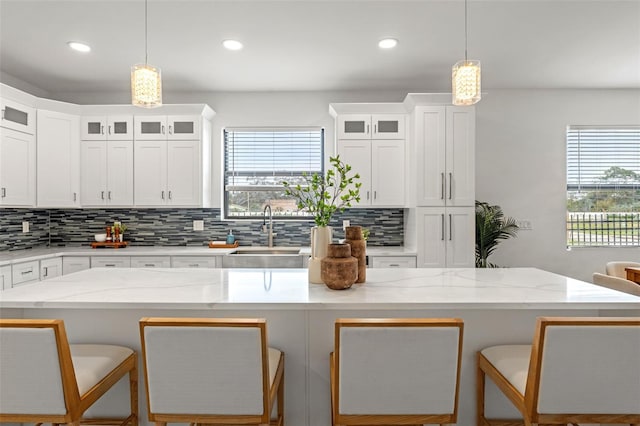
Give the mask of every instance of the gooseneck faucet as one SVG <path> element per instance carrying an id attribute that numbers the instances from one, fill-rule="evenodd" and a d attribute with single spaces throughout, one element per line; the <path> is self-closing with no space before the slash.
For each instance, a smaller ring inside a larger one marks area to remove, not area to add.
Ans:
<path id="1" fill-rule="evenodd" d="M 272 209 L 270 205 L 270 204 L 266 204 L 263 211 L 263 219 L 262 232 L 269 232 L 268 233 L 268 247 L 273 247 L 273 232 Z M 266 226 L 266 214 L 267 208 L 269 211 L 269 222 L 268 231 L 267 231 Z"/>

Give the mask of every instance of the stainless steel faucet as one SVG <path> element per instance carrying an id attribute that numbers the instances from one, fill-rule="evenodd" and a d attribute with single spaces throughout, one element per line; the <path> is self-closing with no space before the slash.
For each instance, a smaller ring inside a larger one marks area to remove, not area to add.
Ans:
<path id="1" fill-rule="evenodd" d="M 273 232 L 272 209 L 270 205 L 271 204 L 266 204 L 263 211 L 263 219 L 262 232 L 268 232 L 268 247 L 273 247 L 273 236 L 274 236 Z M 269 224 L 268 229 L 267 231 L 266 220 L 266 214 L 267 208 L 269 211 Z"/>

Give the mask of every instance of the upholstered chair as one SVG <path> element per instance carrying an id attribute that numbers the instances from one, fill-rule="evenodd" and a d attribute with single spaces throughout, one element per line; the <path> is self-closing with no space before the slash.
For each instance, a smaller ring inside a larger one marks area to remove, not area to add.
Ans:
<path id="1" fill-rule="evenodd" d="M 149 419 L 159 425 L 164 425 L 168 422 L 238 425 L 284 425 L 284 353 L 267 345 L 266 321 L 262 319 L 162 318 L 141 318 L 140 330 Z M 277 400 L 277 412 L 274 412 L 274 405 Z"/>
<path id="2" fill-rule="evenodd" d="M 640 424 L 640 318 L 538 318 L 532 345 L 502 345 L 485 348 L 477 353 L 477 425 L 506 424 L 522 424 L 522 420 L 515 420 L 511 423 L 506 418 L 496 422 L 486 418 L 484 405 L 485 377 L 489 377 L 521 413 L 525 426 L 535 425 L 574 424 L 582 423 L 623 424 Z"/>
<path id="3" fill-rule="evenodd" d="M 23 319 L 0 319 L 0 422 L 33 423 L 45 423 L 76 425 L 89 421 L 94 424 L 138 425 L 137 371 L 137 353 L 127 347 L 96 344 L 68 344 L 63 320 Z M 86 410 L 128 373 L 130 396 L 130 414 L 125 418 L 111 418 L 89 419 L 82 418 Z"/>
<path id="4" fill-rule="evenodd" d="M 332 425 L 395 425 L 449 424 L 457 422 L 458 395 L 463 333 L 463 321 L 459 319 L 338 319 L 335 324 L 335 348 L 330 357 Z"/>
<path id="5" fill-rule="evenodd" d="M 594 284 L 630 294 L 640 296 L 640 285 L 632 281 L 614 276 L 607 275 L 599 273 L 594 273 L 592 279 Z"/>
<path id="6" fill-rule="evenodd" d="M 640 263 L 636 262 L 628 261 L 611 261 L 606 264 L 606 274 L 612 276 L 625 279 L 628 277 L 626 273 L 625 268 L 630 267 L 635 267 L 640 268 Z"/>

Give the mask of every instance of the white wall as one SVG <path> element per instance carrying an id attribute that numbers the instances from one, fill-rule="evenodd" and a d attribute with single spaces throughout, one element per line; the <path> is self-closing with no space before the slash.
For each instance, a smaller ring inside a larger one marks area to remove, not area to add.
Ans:
<path id="1" fill-rule="evenodd" d="M 592 272 L 604 272 L 605 262 L 612 260 L 640 260 L 640 248 L 594 248 L 566 249 L 565 229 L 566 195 L 565 189 L 566 165 L 565 133 L 567 125 L 601 125 L 640 124 L 640 90 L 491 90 L 476 107 L 476 199 L 501 206 L 506 215 L 531 221 L 533 230 L 520 232 L 517 238 L 502 242 L 490 260 L 502 266 L 532 266 L 591 282 Z"/>

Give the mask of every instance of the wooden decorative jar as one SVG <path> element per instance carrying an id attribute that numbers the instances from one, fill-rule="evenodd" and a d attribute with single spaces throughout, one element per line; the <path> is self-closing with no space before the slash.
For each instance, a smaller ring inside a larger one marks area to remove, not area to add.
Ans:
<path id="1" fill-rule="evenodd" d="M 346 235 L 345 243 L 348 243 L 351 247 L 351 255 L 358 260 L 358 275 L 356 283 L 364 283 L 366 280 L 366 242 L 363 237 L 361 226 L 348 226 L 345 230 L 345 237 Z"/>
<path id="2" fill-rule="evenodd" d="M 341 290 L 350 288 L 356 282 L 358 275 L 358 260 L 351 256 L 351 245 L 344 243 L 342 244 L 328 244 L 328 255 L 321 260 L 321 277 L 323 282 L 330 288 L 336 290 Z"/>

